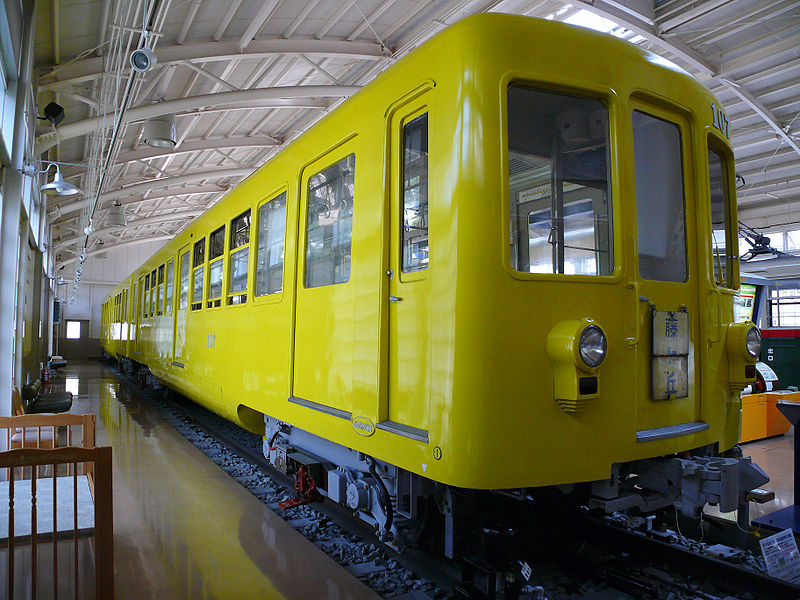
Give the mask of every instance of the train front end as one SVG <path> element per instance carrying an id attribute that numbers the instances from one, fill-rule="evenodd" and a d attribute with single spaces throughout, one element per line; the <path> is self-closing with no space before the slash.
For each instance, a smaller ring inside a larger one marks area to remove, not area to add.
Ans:
<path id="1" fill-rule="evenodd" d="M 487 251 L 488 244 L 465 243 L 458 248 L 458 280 L 465 297 L 457 303 L 453 431 L 471 432 L 451 441 L 453 454 L 471 462 L 455 468 L 464 487 L 507 488 L 590 482 L 596 505 L 611 511 L 635 506 L 644 509 L 675 503 L 687 514 L 696 514 L 707 501 L 731 510 L 767 478 L 759 468 L 729 452 L 739 439 L 742 388 L 754 379 L 761 334 L 752 323 L 734 323 L 733 304 L 739 283 L 736 228 L 735 178 L 727 117 L 711 94 L 681 69 L 629 44 L 560 24 L 496 18 L 508 43 L 491 43 L 468 53 L 478 75 L 464 81 L 464 111 L 482 106 L 480 149 L 467 165 L 458 227 L 476 239 L 493 240 L 503 253 Z M 491 36 L 493 28 L 482 24 L 480 36 Z M 497 109 L 487 108 L 490 96 L 496 98 Z"/>

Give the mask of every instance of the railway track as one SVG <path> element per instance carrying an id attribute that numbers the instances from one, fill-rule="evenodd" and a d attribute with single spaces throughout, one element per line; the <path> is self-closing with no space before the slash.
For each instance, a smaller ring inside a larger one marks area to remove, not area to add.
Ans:
<path id="1" fill-rule="evenodd" d="M 174 427 L 261 500 L 333 558 L 384 597 L 424 598 L 555 600 L 593 597 L 606 599 L 651 598 L 675 600 L 719 600 L 735 598 L 762 600 L 800 599 L 800 587 L 770 577 L 755 570 L 696 551 L 708 546 L 675 533 L 654 535 L 614 525 L 607 520 L 552 506 L 546 514 L 525 502 L 505 502 L 504 508 L 516 506 L 520 513 L 509 518 L 508 509 L 498 512 L 505 520 L 522 524 L 518 529 L 479 527 L 483 538 L 478 545 L 484 553 L 466 557 L 456 566 L 421 549 L 409 548 L 401 555 L 377 541 L 374 532 L 339 506 L 328 501 L 282 509 L 278 504 L 293 495 L 294 479 L 275 470 L 262 454 L 261 437 L 243 430 L 181 396 L 165 389 L 139 388 L 138 393 Z M 111 367 L 128 384 L 139 385 L 136 380 Z"/>

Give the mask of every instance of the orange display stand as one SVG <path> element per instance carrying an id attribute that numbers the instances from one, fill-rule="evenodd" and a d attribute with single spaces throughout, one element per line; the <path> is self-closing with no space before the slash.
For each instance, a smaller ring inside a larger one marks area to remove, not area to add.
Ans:
<path id="1" fill-rule="evenodd" d="M 740 443 L 747 442 L 784 434 L 790 427 L 790 423 L 780 412 L 777 408 L 777 404 L 780 399 L 795 401 L 800 401 L 800 392 L 790 392 L 774 392 L 744 395 L 742 397 L 742 423 Z"/>

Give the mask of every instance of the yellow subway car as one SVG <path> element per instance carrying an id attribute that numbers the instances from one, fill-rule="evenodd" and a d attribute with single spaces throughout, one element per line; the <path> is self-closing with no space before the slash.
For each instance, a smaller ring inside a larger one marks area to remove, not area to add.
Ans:
<path id="1" fill-rule="evenodd" d="M 290 471 L 303 461 L 320 465 L 317 484 L 331 500 L 347 504 L 398 544 L 422 497 L 444 498 L 454 489 L 513 489 L 587 482 L 592 505 L 611 510 L 675 505 L 695 516 L 707 501 L 735 508 L 766 476 L 747 460 L 723 456 L 739 439 L 742 388 L 754 379 L 761 334 L 751 323 L 733 323 L 733 299 L 739 284 L 734 166 L 725 111 L 703 86 L 675 65 L 622 40 L 566 24 L 509 15 L 487 14 L 465 18 L 413 51 L 247 178 L 119 285 L 103 306 L 105 349 L 251 432 L 264 433 L 265 452 L 277 467 Z M 740 493 L 687 492 L 686 480 L 708 477 L 723 464 Z M 646 502 L 638 491 L 652 487 Z"/>

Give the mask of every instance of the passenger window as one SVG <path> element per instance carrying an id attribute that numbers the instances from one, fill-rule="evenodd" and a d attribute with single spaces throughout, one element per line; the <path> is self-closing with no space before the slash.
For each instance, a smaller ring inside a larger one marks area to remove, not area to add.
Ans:
<path id="1" fill-rule="evenodd" d="M 151 274 L 150 281 L 151 281 L 150 298 L 150 315 L 151 317 L 155 315 L 156 307 L 156 296 L 157 282 L 156 278 L 158 270 L 154 269 Z"/>
<path id="2" fill-rule="evenodd" d="M 710 196 L 712 223 L 712 247 L 713 265 L 715 282 L 719 285 L 728 288 L 732 288 L 733 282 L 732 266 L 728 249 L 735 249 L 736 245 L 731 228 L 730 209 L 731 196 L 729 189 L 729 164 L 724 155 L 710 145 L 708 151 L 710 186 Z"/>
<path id="3" fill-rule="evenodd" d="M 305 287 L 310 288 L 348 282 L 350 277 L 352 226 L 354 195 L 354 181 L 355 155 L 351 154 L 333 165 L 311 177 L 308 184 L 308 196 L 306 246 Z"/>
<path id="4" fill-rule="evenodd" d="M 203 285 L 205 253 L 205 238 L 195 243 L 193 257 L 193 284 L 191 306 L 191 310 L 198 310 L 202 308 Z"/>
<path id="5" fill-rule="evenodd" d="M 208 308 L 221 306 L 221 301 L 223 278 L 223 257 L 225 246 L 225 227 L 223 226 L 211 233 L 209 240 L 209 274 L 208 278 L 207 303 Z"/>
<path id="6" fill-rule="evenodd" d="M 167 264 L 166 283 L 166 292 L 165 307 L 164 311 L 166 315 L 171 315 L 173 310 L 173 299 L 174 277 L 174 260 L 170 260 Z"/>
<path id="7" fill-rule="evenodd" d="M 189 288 L 190 252 L 186 251 L 180 258 L 180 285 L 179 308 L 182 310 L 188 307 Z"/>
<path id="8" fill-rule="evenodd" d="M 241 304 L 246 302 L 249 258 L 250 223 L 251 211 L 247 211 L 233 220 L 231 227 L 231 233 L 230 246 L 231 250 L 229 271 L 230 277 L 228 304 Z"/>
<path id="9" fill-rule="evenodd" d="M 680 129 L 676 124 L 635 110 L 633 116 L 634 159 L 636 191 L 639 268 L 642 279 L 675 282 L 686 282 L 688 274 L 686 252 L 685 203 Z"/>
<path id="10" fill-rule="evenodd" d="M 262 296 L 282 292 L 286 211 L 286 196 L 285 192 L 261 205 L 258 214 L 257 247 L 255 290 L 255 296 Z"/>
<path id="11" fill-rule="evenodd" d="M 413 119 L 403 127 L 403 220 L 402 243 L 402 272 L 422 271 L 428 267 L 428 125 L 428 117 L 427 113 Z"/>
<path id="12" fill-rule="evenodd" d="M 149 289 L 149 274 L 144 275 L 144 290 L 142 306 L 142 317 L 144 318 L 148 317 Z"/>
<path id="13" fill-rule="evenodd" d="M 157 307 L 157 315 L 161 316 L 163 312 L 164 293 L 164 285 L 165 265 L 161 265 L 158 269 L 158 285 L 156 297 Z"/>
<path id="14" fill-rule="evenodd" d="M 508 89 L 508 176 L 510 211 L 510 262 L 515 270 L 527 273 L 582 275 L 610 275 L 614 270 L 612 209 L 610 186 L 608 108 L 599 100 L 540 90 L 512 83 Z"/>

